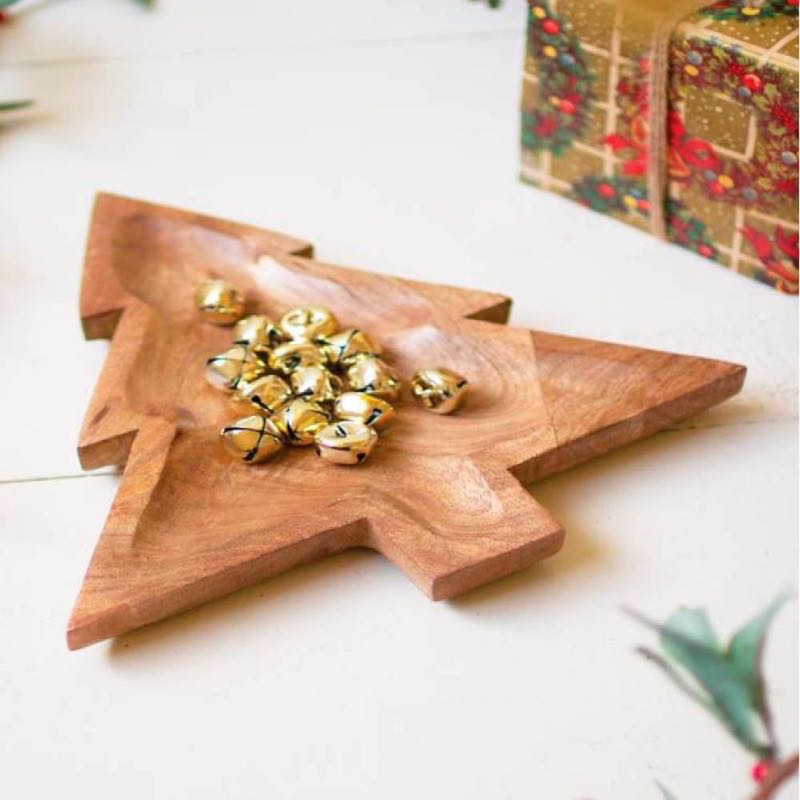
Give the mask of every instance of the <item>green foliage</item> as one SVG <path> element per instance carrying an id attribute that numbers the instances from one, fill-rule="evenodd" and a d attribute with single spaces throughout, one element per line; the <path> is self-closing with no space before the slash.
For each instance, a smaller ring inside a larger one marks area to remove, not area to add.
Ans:
<path id="1" fill-rule="evenodd" d="M 0 101 L 0 112 L 5 111 L 10 111 L 29 107 L 34 102 L 31 100 L 20 100 L 16 101 L 6 101 L 4 102 Z"/>
<path id="2" fill-rule="evenodd" d="M 663 796 L 664 800 L 677 800 L 677 797 L 666 787 L 662 784 L 656 780 L 656 784 L 661 792 Z"/>
<path id="3" fill-rule="evenodd" d="M 761 661 L 764 642 L 769 624 L 787 598 L 781 595 L 767 608 L 735 632 L 727 646 L 722 647 L 704 609 L 681 608 L 662 624 L 652 622 L 634 613 L 636 618 L 658 632 L 662 654 L 656 653 L 646 648 L 640 648 L 639 652 L 662 669 L 678 687 L 717 718 L 742 746 L 759 757 L 769 760 L 775 757 L 775 745 L 770 728 L 770 718 L 765 696 Z"/>
<path id="4" fill-rule="evenodd" d="M 748 0 L 722 0 L 702 9 L 703 14 L 716 20 L 736 20 L 742 22 L 769 19 L 780 15 L 791 16 L 797 16 L 798 12 L 797 6 L 793 6 L 788 0 L 764 0 L 761 4 Z"/>

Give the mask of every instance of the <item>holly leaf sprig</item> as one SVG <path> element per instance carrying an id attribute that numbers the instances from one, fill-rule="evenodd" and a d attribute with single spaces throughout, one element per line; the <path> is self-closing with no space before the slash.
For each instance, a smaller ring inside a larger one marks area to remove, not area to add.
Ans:
<path id="1" fill-rule="evenodd" d="M 714 716 L 745 749 L 768 761 L 773 761 L 777 753 L 765 691 L 762 667 L 762 654 L 768 626 L 787 598 L 781 595 L 759 614 L 736 631 L 727 644 L 722 645 L 705 611 L 698 608 L 681 608 L 663 623 L 656 623 L 635 612 L 629 612 L 634 618 L 659 633 L 660 653 L 646 647 L 636 648 L 638 652 L 661 669 L 684 693 Z"/>
<path id="2" fill-rule="evenodd" d="M 769 626 L 789 596 L 782 594 L 734 633 L 726 644 L 722 644 L 705 611 L 698 608 L 681 608 L 661 624 L 653 621 L 636 612 L 626 609 L 631 616 L 659 634 L 660 653 L 648 647 L 637 647 L 637 652 L 659 667 L 679 689 L 718 720 L 740 745 L 760 759 L 753 765 L 752 776 L 759 788 L 750 800 L 770 800 L 783 783 L 797 774 L 800 758 L 797 753 L 781 759 L 774 734 L 762 666 L 763 651 Z M 675 796 L 662 784 L 656 783 L 665 800 L 676 800 Z"/>

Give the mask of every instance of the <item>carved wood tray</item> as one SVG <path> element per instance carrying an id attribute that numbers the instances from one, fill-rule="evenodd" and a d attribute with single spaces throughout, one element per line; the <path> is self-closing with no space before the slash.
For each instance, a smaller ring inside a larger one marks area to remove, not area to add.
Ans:
<path id="1" fill-rule="evenodd" d="M 510 300 L 500 295 L 418 282 L 333 266 L 312 259 L 312 245 L 278 233 L 103 193 L 98 196 L 91 224 L 81 297 L 81 315 L 86 338 L 111 338 L 111 346 L 84 421 L 78 451 L 83 468 L 125 464 L 119 488 L 87 572 L 68 626 L 68 644 L 73 650 L 151 623 L 314 559 L 352 547 L 372 547 L 393 562 L 433 599 L 449 598 L 523 568 L 558 551 L 565 535 L 559 524 L 525 488 L 526 484 L 648 435 L 737 393 L 746 370 L 734 364 L 507 327 Z M 472 384 L 469 402 L 456 415 L 433 416 L 409 400 L 402 403 L 395 423 L 365 464 L 351 469 L 324 464 L 305 448 L 289 448 L 277 459 L 255 467 L 228 458 L 217 440 L 219 427 L 233 417 L 227 398 L 204 383 L 205 357 L 228 346 L 231 331 L 204 324 L 193 307 L 193 288 L 208 275 L 228 278 L 247 292 L 250 309 L 275 316 L 294 304 L 316 303 L 330 307 L 344 326 L 366 329 L 384 343 L 389 359 L 406 377 L 422 366 L 443 364 L 466 375 Z"/>

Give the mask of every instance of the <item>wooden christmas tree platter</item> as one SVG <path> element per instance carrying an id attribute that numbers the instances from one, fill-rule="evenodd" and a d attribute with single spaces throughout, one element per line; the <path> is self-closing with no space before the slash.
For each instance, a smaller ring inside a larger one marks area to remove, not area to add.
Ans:
<path id="1" fill-rule="evenodd" d="M 742 386 L 746 369 L 729 363 L 507 327 L 510 299 L 496 294 L 412 281 L 328 265 L 313 259 L 311 244 L 282 234 L 103 193 L 96 201 L 89 237 L 81 297 L 81 315 L 86 338 L 111 338 L 111 345 L 81 430 L 78 454 L 85 469 L 124 464 L 121 482 L 68 624 L 67 643 L 73 650 L 162 619 L 308 561 L 352 547 L 372 547 L 393 562 L 433 599 L 450 598 L 558 552 L 565 534 L 559 524 L 524 485 L 656 432 L 735 394 Z M 218 444 L 218 429 L 234 417 L 226 397 L 205 384 L 205 358 L 228 347 L 231 331 L 203 323 L 192 302 L 196 285 L 209 276 L 227 278 L 246 292 L 249 310 L 277 316 L 291 306 L 313 303 L 329 307 L 344 326 L 365 329 L 382 341 L 391 363 L 406 377 L 422 366 L 444 365 L 470 378 L 470 399 L 458 413 L 444 417 L 431 414 L 407 398 L 399 406 L 396 422 L 367 461 L 356 467 L 336 467 L 319 460 L 306 448 L 289 448 L 276 459 L 253 467 L 229 457 Z"/>

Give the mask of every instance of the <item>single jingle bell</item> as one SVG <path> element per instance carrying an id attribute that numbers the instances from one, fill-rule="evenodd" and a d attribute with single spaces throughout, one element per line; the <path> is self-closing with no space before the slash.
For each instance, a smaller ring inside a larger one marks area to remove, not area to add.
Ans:
<path id="1" fill-rule="evenodd" d="M 202 313 L 207 321 L 217 325 L 224 326 L 232 325 L 243 316 L 245 305 L 244 298 L 236 287 L 223 279 L 213 279 L 202 282 L 197 288 L 195 294 L 195 304 Z"/>
<path id="2" fill-rule="evenodd" d="M 322 366 L 326 365 L 326 356 L 319 347 L 310 342 L 293 341 L 277 346 L 272 352 L 269 359 L 269 367 L 275 371 L 287 376 L 301 367 Z"/>
<path id="3" fill-rule="evenodd" d="M 362 392 L 345 392 L 339 396 L 334 405 L 334 417 L 338 420 L 360 422 L 379 431 L 385 430 L 391 423 L 395 414 L 394 408 L 387 402 L 378 397 Z"/>
<path id="4" fill-rule="evenodd" d="M 279 452 L 283 445 L 279 432 L 273 422 L 265 416 L 255 415 L 238 420 L 220 431 L 221 441 L 228 452 L 247 463 L 255 463 L 263 461 Z"/>
<path id="5" fill-rule="evenodd" d="M 338 397 L 342 390 L 342 384 L 341 380 L 324 367 L 320 366 L 299 367 L 289 378 L 294 396 L 319 403 L 332 402 Z"/>
<path id="6" fill-rule="evenodd" d="M 462 376 L 446 368 L 439 367 L 420 370 L 413 377 L 410 384 L 412 395 L 427 409 L 438 414 L 448 414 L 459 408 L 464 401 L 468 388 L 468 381 Z"/>
<path id="7" fill-rule="evenodd" d="M 323 347 L 330 363 L 337 366 L 346 366 L 353 362 L 357 355 L 381 355 L 382 349 L 378 342 L 366 333 L 358 329 L 349 329 L 324 338 Z"/>
<path id="8" fill-rule="evenodd" d="M 237 405 L 252 412 L 254 408 L 264 414 L 271 415 L 275 413 L 292 399 L 292 393 L 286 382 L 277 375 L 264 375 L 249 383 L 241 383 L 237 388 L 231 400 Z"/>
<path id="9" fill-rule="evenodd" d="M 266 374 L 267 368 L 263 359 L 265 354 L 260 352 L 257 348 L 249 348 L 244 345 L 236 344 L 224 352 L 208 359 L 205 373 L 207 381 L 216 388 L 229 391 L 237 388 L 240 383 L 249 383 Z"/>
<path id="10" fill-rule="evenodd" d="M 250 315 L 238 321 L 233 330 L 233 342 L 249 345 L 258 345 L 271 348 L 280 343 L 284 338 L 275 323 L 268 317 L 263 315 Z"/>
<path id="11" fill-rule="evenodd" d="M 274 422 L 282 437 L 287 443 L 296 446 L 305 446 L 313 443 L 315 435 L 331 421 L 322 406 L 298 397 L 280 410 L 274 417 Z"/>
<path id="12" fill-rule="evenodd" d="M 308 305 L 291 309 L 282 316 L 278 324 L 282 332 L 290 339 L 296 341 L 313 341 L 333 334 L 338 328 L 338 322 L 332 313 L 324 307 L 313 305 Z"/>
<path id="13" fill-rule="evenodd" d="M 364 392 L 388 401 L 396 400 L 399 395 L 401 383 L 396 374 L 389 365 L 377 357 L 368 355 L 361 355 L 356 357 L 346 372 L 346 381 L 349 391 Z"/>
<path id="14" fill-rule="evenodd" d="M 314 441 L 317 454 L 324 460 L 331 463 L 342 465 L 352 465 L 362 463 L 368 456 L 378 439 L 377 433 L 371 428 L 361 422 L 355 421 L 340 421 L 327 426 L 317 433 Z"/>

